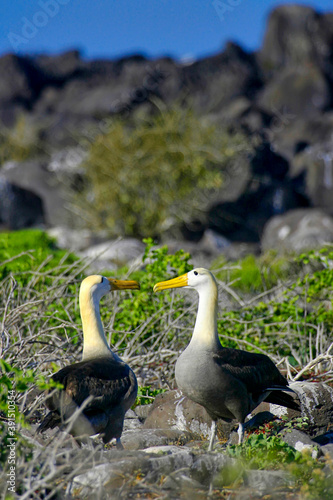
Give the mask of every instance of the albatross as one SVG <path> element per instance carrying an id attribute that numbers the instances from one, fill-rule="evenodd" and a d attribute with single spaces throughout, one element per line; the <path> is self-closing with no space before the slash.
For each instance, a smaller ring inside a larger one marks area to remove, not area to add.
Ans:
<path id="1" fill-rule="evenodd" d="M 176 278 L 157 283 L 154 287 L 155 292 L 167 289 L 182 287 L 195 289 L 199 295 L 198 310 L 194 329 L 190 343 L 177 360 L 175 370 L 175 374 L 177 385 L 186 396 L 204 407 L 212 419 L 211 435 L 208 449 L 212 451 L 216 430 L 216 422 L 219 418 L 228 422 L 235 418 L 239 425 L 238 429 L 239 445 L 244 439 L 244 423 L 247 416 L 263 401 L 269 402 L 299 410 L 299 405 L 292 397 L 284 391 L 294 392 L 288 385 L 287 379 L 282 375 L 269 357 L 262 354 L 252 353 L 242 350 L 223 347 L 220 342 L 217 330 L 218 289 L 216 281 L 211 272 L 203 268 L 198 268 Z"/>
<path id="2" fill-rule="evenodd" d="M 70 432 L 76 437 L 86 435 L 101 434 L 104 443 L 109 442 L 112 438 L 116 438 L 117 448 L 123 448 L 120 439 L 122 432 L 125 413 L 134 404 L 137 393 L 137 380 L 133 371 L 109 346 L 106 339 L 100 315 L 99 304 L 102 297 L 112 291 L 140 288 L 138 282 L 113 279 L 97 275 L 92 275 L 83 280 L 80 287 L 79 304 L 83 330 L 83 348 L 82 361 L 65 367 L 52 376 L 52 380 L 63 385 L 63 389 L 54 391 L 45 402 L 50 411 L 39 426 L 36 432 L 41 432 L 62 425 L 72 417 L 74 421 Z M 82 405 L 82 412 L 77 411 Z M 77 415 L 73 416 L 76 411 Z"/>

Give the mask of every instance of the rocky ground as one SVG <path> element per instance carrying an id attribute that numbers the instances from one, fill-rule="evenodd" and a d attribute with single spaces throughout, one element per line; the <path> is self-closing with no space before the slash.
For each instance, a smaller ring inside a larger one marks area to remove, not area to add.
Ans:
<path id="1" fill-rule="evenodd" d="M 251 469 L 227 453 L 226 447 L 236 443 L 238 438 L 235 425 L 219 422 L 218 439 L 212 452 L 207 452 L 209 432 L 211 421 L 203 408 L 187 399 L 178 391 L 169 391 L 158 396 L 152 405 L 139 406 L 127 413 L 122 440 L 124 450 L 119 451 L 111 444 L 103 447 L 97 439 L 79 447 L 66 433 L 52 430 L 41 436 L 35 434 L 36 424 L 29 430 L 23 430 L 23 434 L 34 446 L 36 459 L 42 458 L 44 447 L 55 450 L 53 454 L 49 452 L 46 460 L 53 460 L 54 475 L 57 469 L 62 473 L 58 498 L 66 492 L 66 498 L 203 498 L 219 498 L 242 499 L 249 498 L 262 499 L 299 499 L 301 484 L 289 470 Z M 301 414 L 277 406 L 264 403 L 258 407 L 247 425 L 246 438 L 265 422 L 279 421 L 283 414 L 288 417 L 281 426 L 278 435 L 283 441 L 300 452 L 307 450 L 320 469 L 323 481 L 327 481 L 327 492 L 333 494 L 333 389 L 321 383 L 297 382 L 292 385 L 301 403 Z M 45 481 L 38 482 L 38 476 L 35 483 L 27 478 L 23 481 L 28 491 L 45 485 Z M 300 429 L 296 426 L 297 414 L 307 418 L 309 425 Z"/>

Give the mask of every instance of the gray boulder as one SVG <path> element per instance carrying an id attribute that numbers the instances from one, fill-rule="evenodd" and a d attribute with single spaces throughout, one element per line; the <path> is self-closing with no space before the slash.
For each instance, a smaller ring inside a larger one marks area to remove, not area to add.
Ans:
<path id="1" fill-rule="evenodd" d="M 47 170 L 47 161 L 40 159 L 23 162 L 9 162 L 2 167 L 1 174 L 2 178 L 11 185 L 32 193 L 42 200 L 43 212 L 43 216 L 46 224 L 51 226 L 60 224 L 67 225 L 69 220 L 69 213 L 65 207 L 67 201 L 64 191 L 64 186 L 55 178 L 54 174 Z"/>
<path id="2" fill-rule="evenodd" d="M 119 267 L 133 264 L 139 260 L 141 262 L 143 253 L 145 249 L 145 244 L 139 240 L 134 238 L 125 238 L 123 239 L 111 240 L 94 245 L 79 253 L 80 257 L 90 260 L 94 260 L 94 268 L 99 269 L 107 268 L 110 264 L 114 267 Z"/>
<path id="3" fill-rule="evenodd" d="M 286 443 L 298 451 L 302 452 L 308 450 L 311 454 L 312 458 L 318 458 L 322 453 L 317 443 L 310 438 L 307 434 L 297 429 L 284 429 L 278 436 Z"/>
<path id="4" fill-rule="evenodd" d="M 69 207 L 73 200 L 75 191 L 80 191 L 82 184 L 82 175 L 81 164 L 86 156 L 81 147 L 76 148 L 68 148 L 54 153 L 49 157 L 41 157 L 24 161 L 9 161 L 2 166 L 0 173 L 2 184 L 2 191 L 11 192 L 10 199 L 7 203 L 8 219 L 20 218 L 21 219 L 10 227 L 14 228 L 40 224 L 42 218 L 46 226 L 65 226 L 74 227 L 75 219 Z M 26 221 L 19 215 L 23 211 L 27 211 Z M 31 214 L 38 209 L 41 214 L 37 213 L 33 220 Z M 37 199 L 41 200 L 38 206 Z M 25 193 L 26 201 L 22 193 Z"/>
<path id="5" fill-rule="evenodd" d="M 264 228 L 261 242 L 262 250 L 276 249 L 279 252 L 294 252 L 298 253 L 306 250 L 318 248 L 333 241 L 333 218 L 319 209 L 299 209 L 291 210 L 285 214 L 272 217 L 267 223 Z"/>
<path id="6" fill-rule="evenodd" d="M 287 417 L 291 419 L 295 417 L 303 417 L 307 420 L 301 430 L 312 438 L 316 438 L 326 433 L 328 429 L 333 428 L 333 388 L 324 383 L 307 382 L 304 381 L 300 382 L 291 382 L 290 387 L 296 392 L 295 397 L 299 401 L 301 409 L 301 413 L 285 407 L 264 402 L 259 405 L 251 414 L 252 417 L 263 412 L 268 412 L 277 417 Z"/>
<path id="7" fill-rule="evenodd" d="M 284 471 L 258 470 L 247 470 L 244 475 L 244 484 L 245 488 L 249 488 L 258 494 L 265 495 L 270 493 L 276 489 L 287 488 L 293 485 L 294 481 L 290 474 Z M 248 498 L 252 497 L 251 493 L 247 489 Z"/>
<path id="8" fill-rule="evenodd" d="M 297 394 L 301 404 L 302 416 L 307 417 L 308 425 L 304 431 L 312 437 L 315 437 L 326 432 L 328 429 L 332 429 L 333 423 L 333 388 L 325 383 L 316 382 L 294 382 L 290 384 L 291 387 Z"/>
<path id="9" fill-rule="evenodd" d="M 269 139 L 277 153 L 279 153 L 290 161 L 291 177 L 297 181 L 297 177 L 293 173 L 293 158 L 304 151 L 305 152 L 308 146 L 330 142 L 333 130 L 333 114 L 330 110 L 310 117 L 298 116 L 296 114 L 287 112 L 277 113 L 274 118 L 264 130 L 265 136 Z"/>
<path id="10" fill-rule="evenodd" d="M 321 208 L 326 212 L 333 216 L 333 145 L 331 141 L 318 143 L 306 148 L 294 157 L 291 163 L 290 176 L 294 178 L 303 179 L 303 183 L 302 188 L 304 193 L 315 207 Z"/>
<path id="11" fill-rule="evenodd" d="M 160 394 L 156 397 L 151 410 L 144 424 L 144 428 L 174 429 L 193 433 L 198 438 L 209 439 L 212 420 L 211 419 L 204 408 L 183 395 L 180 390 L 175 390 Z M 218 425 L 218 436 L 226 441 L 234 424 L 229 424 L 219 420 Z"/>
<path id="12" fill-rule="evenodd" d="M 328 456 L 330 460 L 333 460 L 333 443 L 328 443 L 328 444 L 321 446 L 321 450 L 325 456 Z"/>
<path id="13" fill-rule="evenodd" d="M 195 434 L 191 432 L 181 430 L 173 428 L 173 429 L 162 428 L 147 429 L 144 425 L 139 429 L 125 430 L 122 435 L 122 444 L 126 450 L 141 450 L 153 447 L 180 444 L 184 445 L 189 441 L 195 439 Z"/>
<path id="14" fill-rule="evenodd" d="M 56 240 L 56 245 L 60 248 L 78 253 L 96 245 L 100 243 L 105 240 L 106 236 L 105 232 L 99 232 L 95 233 L 87 229 L 79 229 L 71 228 L 63 226 L 56 226 L 46 230 L 48 235 Z"/>

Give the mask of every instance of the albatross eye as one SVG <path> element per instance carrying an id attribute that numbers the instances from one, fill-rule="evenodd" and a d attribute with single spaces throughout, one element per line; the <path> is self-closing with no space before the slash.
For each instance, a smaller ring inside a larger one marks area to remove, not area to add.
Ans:
<path id="1" fill-rule="evenodd" d="M 198 273 L 197 271 L 196 271 L 194 271 L 194 275 L 196 275 L 197 277 Z"/>

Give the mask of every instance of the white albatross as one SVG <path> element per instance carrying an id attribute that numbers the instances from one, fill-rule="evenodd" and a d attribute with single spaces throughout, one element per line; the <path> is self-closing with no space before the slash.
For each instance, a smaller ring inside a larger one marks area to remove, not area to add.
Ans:
<path id="1" fill-rule="evenodd" d="M 212 450 L 216 431 L 216 422 L 219 418 L 229 422 L 234 418 L 239 423 L 238 432 L 240 444 L 243 440 L 245 418 L 263 401 L 273 403 L 299 410 L 299 405 L 292 397 L 283 391 L 295 392 L 288 387 L 288 383 L 268 356 L 230 348 L 223 348 L 218 337 L 217 325 L 218 289 L 216 281 L 211 272 L 203 268 L 197 268 L 183 275 L 173 279 L 155 284 L 154 292 L 180 287 L 193 288 L 199 293 L 199 305 L 194 329 L 190 343 L 177 360 L 175 370 L 175 374 L 177 385 L 186 396 L 204 407 L 212 419 L 212 423 L 209 450 Z"/>
<path id="2" fill-rule="evenodd" d="M 83 410 L 74 421 L 70 432 L 76 437 L 87 435 L 101 434 L 104 442 L 109 442 L 112 438 L 116 438 L 117 448 L 122 448 L 120 439 L 122 432 L 125 413 L 134 404 L 137 393 L 137 381 L 133 370 L 112 351 L 107 342 L 100 316 L 99 304 L 102 297 L 112 291 L 127 289 L 140 289 L 139 283 L 135 281 L 127 281 L 108 278 L 98 275 L 93 275 L 84 279 L 81 284 L 79 300 L 83 331 L 83 348 L 82 361 L 65 367 L 52 376 L 53 380 L 62 384 L 64 389 L 55 391 L 45 402 L 50 411 L 39 426 L 36 432 L 43 432 L 47 429 L 51 429 L 57 426 L 62 427 L 64 423 L 73 416 L 77 409 L 84 405 Z"/>

